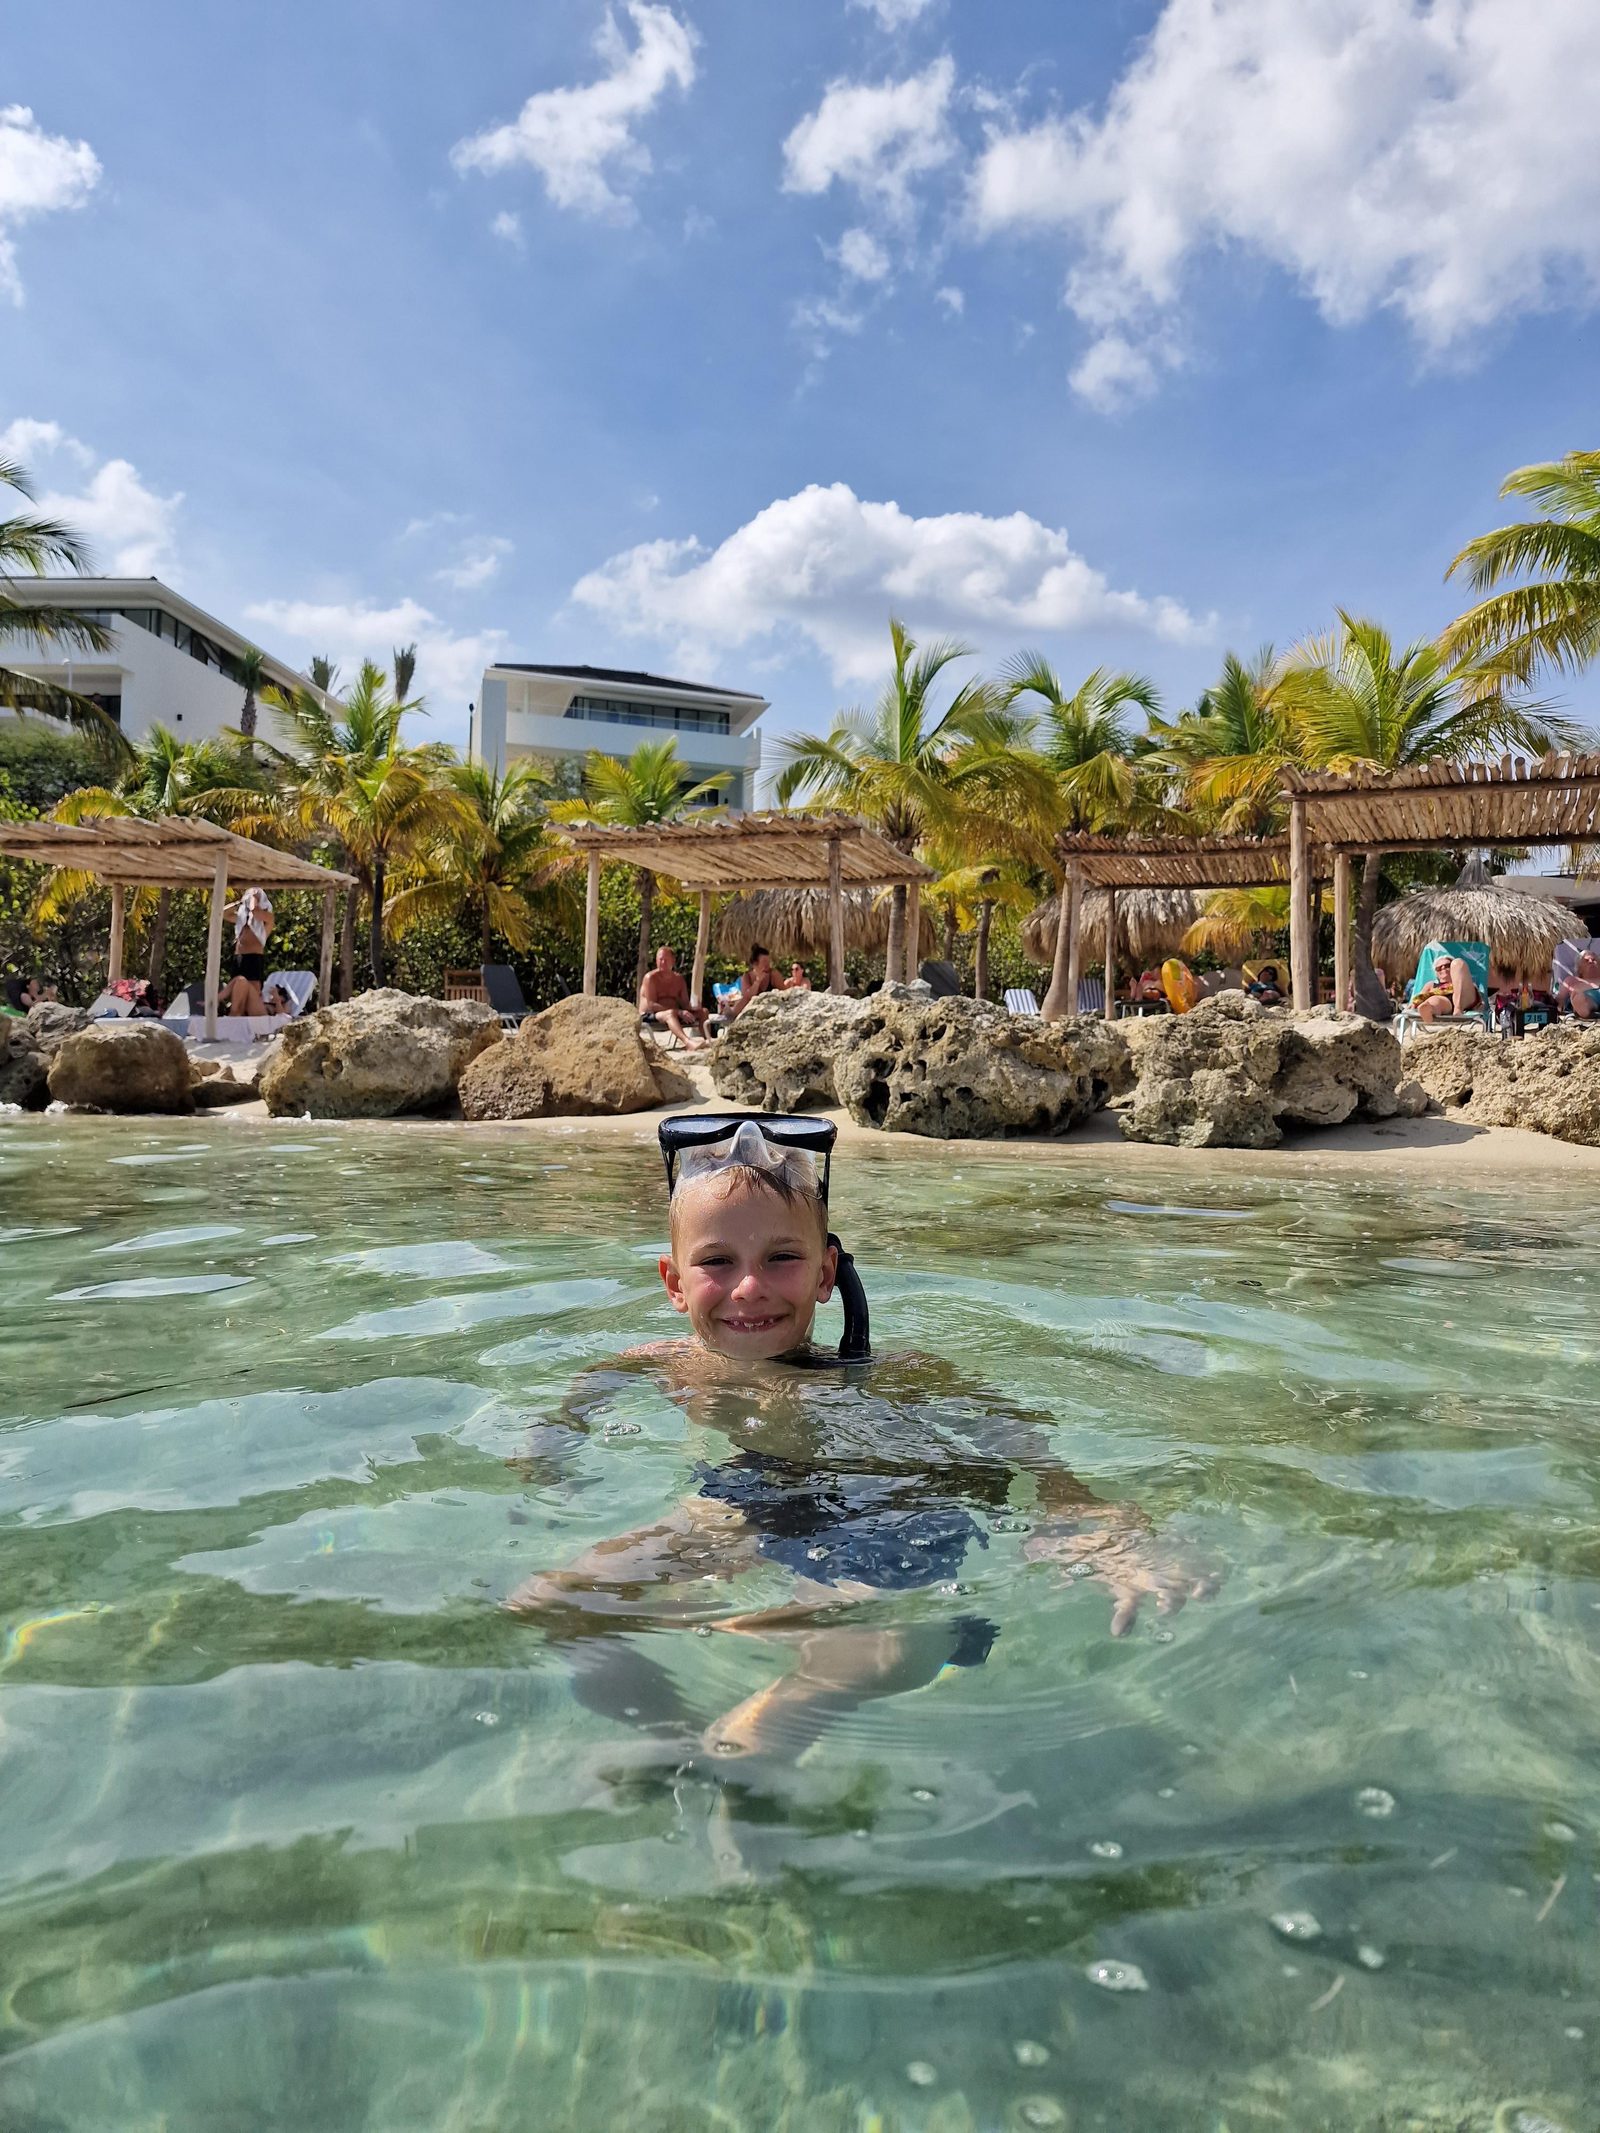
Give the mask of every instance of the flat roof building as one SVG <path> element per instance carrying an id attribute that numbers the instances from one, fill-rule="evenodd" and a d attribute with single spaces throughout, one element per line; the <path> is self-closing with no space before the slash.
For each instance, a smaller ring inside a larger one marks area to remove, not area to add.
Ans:
<path id="1" fill-rule="evenodd" d="M 72 576 L 13 581 L 19 595 L 33 605 L 62 607 L 89 614 L 113 632 L 114 643 L 106 652 L 82 651 L 23 638 L 6 640 L 6 665 L 93 699 L 135 745 L 159 722 L 187 741 L 210 739 L 237 725 L 244 700 L 238 659 L 254 640 L 214 618 L 158 579 Z M 285 662 L 268 656 L 262 683 L 294 690 L 306 678 Z"/>
<path id="2" fill-rule="evenodd" d="M 760 735 L 751 729 L 770 705 L 762 696 L 628 670 L 587 666 L 498 662 L 485 671 L 472 715 L 470 754 L 499 768 L 528 755 L 550 761 L 586 755 L 591 749 L 623 760 L 644 744 L 672 735 L 677 743 L 687 785 L 722 777 L 727 805 L 742 810 L 753 806 L 760 761 Z"/>

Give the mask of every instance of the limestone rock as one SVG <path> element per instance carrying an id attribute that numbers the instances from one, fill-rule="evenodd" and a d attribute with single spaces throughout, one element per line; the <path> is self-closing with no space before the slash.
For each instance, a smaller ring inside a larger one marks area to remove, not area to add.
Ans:
<path id="1" fill-rule="evenodd" d="M 710 1055 L 711 1077 L 718 1094 L 734 1108 L 786 1112 L 832 1106 L 840 1101 L 834 1073 L 834 1059 L 852 1040 L 856 1025 L 869 1004 L 838 993 L 774 993 L 758 996 L 725 1032 Z"/>
<path id="2" fill-rule="evenodd" d="M 1405 1063 L 1435 1102 L 1481 1124 L 1519 1127 L 1584 1145 L 1600 1146 L 1600 1030 L 1574 1022 L 1565 1022 L 1512 1041 L 1473 1030 L 1449 1028 L 1414 1037 L 1406 1046 Z"/>
<path id="3" fill-rule="evenodd" d="M 514 1036 L 486 1049 L 461 1078 L 460 1095 L 463 1113 L 469 1120 L 510 1119 L 546 1116 L 622 1115 L 655 1108 L 665 1101 L 692 1101 L 692 1089 L 683 1097 L 665 1095 L 649 1048 L 640 1036 L 637 1010 L 625 1000 L 572 995 L 524 1021 Z"/>
<path id="4" fill-rule="evenodd" d="M 253 1083 L 247 1080 L 241 1081 L 228 1074 L 219 1074 L 195 1083 L 191 1090 L 191 1099 L 197 1109 L 220 1108 L 255 1101 L 258 1093 Z"/>
<path id="5" fill-rule="evenodd" d="M 442 1001 L 384 988 L 317 1011 L 287 1025 L 261 1064 L 257 1086 L 271 1114 L 331 1118 L 378 1118 L 439 1109 L 451 1101 L 467 1064 L 499 1039 L 498 1018 L 480 1002 Z"/>
<path id="6" fill-rule="evenodd" d="M 1357 1016 L 1327 1009 L 1301 1014 L 1267 1008 L 1240 993 L 1231 990 L 1211 997 L 1185 1016 L 1151 1018 L 1139 1045 L 1139 1082 L 1122 1127 L 1129 1139 L 1193 1147 L 1271 1147 L 1281 1140 L 1284 1128 L 1327 1127 L 1356 1117 L 1389 1118 L 1402 1108 L 1396 1092 L 1403 1073 L 1400 1048 L 1392 1033 Z"/>
<path id="7" fill-rule="evenodd" d="M 156 1021 L 124 1019 L 97 1022 L 64 1037 L 48 1069 L 49 1098 L 73 1107 L 121 1113 L 188 1113 L 192 1107 L 188 1056 L 180 1038 Z"/>
<path id="8" fill-rule="evenodd" d="M 669 1059 L 662 1056 L 658 1047 L 647 1047 L 651 1069 L 656 1085 L 658 1101 L 663 1105 L 680 1106 L 697 1102 L 700 1094 L 693 1081 Z"/>
<path id="9" fill-rule="evenodd" d="M 1118 1031 L 1091 1017 L 1047 1023 L 1036 1017 L 1013 1017 L 999 1006 L 962 997 L 934 999 L 907 987 L 891 987 L 857 1001 L 827 993 L 763 996 L 741 1015 L 713 1054 L 710 1071 L 719 1095 L 736 1106 L 779 1111 L 840 1103 L 860 1123 L 939 1139 L 1063 1134 L 1103 1105 L 1127 1066 Z"/>
<path id="10" fill-rule="evenodd" d="M 32 1009 L 24 1021 L 0 1016 L 0 1031 L 4 1031 L 4 1046 L 0 1048 L 0 1103 L 15 1103 L 26 1109 L 43 1109 L 48 1101 L 47 1077 L 49 1066 L 66 1037 L 89 1026 L 87 1011 L 53 1002 L 41 1002 Z"/>

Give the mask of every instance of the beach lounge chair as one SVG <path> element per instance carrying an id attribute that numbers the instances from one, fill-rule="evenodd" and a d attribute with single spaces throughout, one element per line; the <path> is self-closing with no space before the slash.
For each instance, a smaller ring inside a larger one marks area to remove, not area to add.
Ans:
<path id="1" fill-rule="evenodd" d="M 1084 978 L 1079 981 L 1077 997 L 1077 1013 L 1087 1015 L 1103 1015 L 1105 1008 L 1105 988 L 1103 978 Z"/>
<path id="2" fill-rule="evenodd" d="M 929 985 L 935 998 L 959 996 L 962 990 L 959 974 L 949 962 L 929 960 L 919 965 L 919 977 Z"/>
<path id="3" fill-rule="evenodd" d="M 108 990 L 102 992 L 90 1006 L 87 1012 L 91 1020 L 123 1018 L 132 1013 L 132 1001 Z"/>
<path id="4" fill-rule="evenodd" d="M 1005 991 L 1004 1003 L 1008 1011 L 1014 1015 L 1029 1015 L 1037 1017 L 1040 1012 L 1039 1002 L 1034 992 L 1026 988 L 1013 988 Z"/>
<path id="5" fill-rule="evenodd" d="M 1492 1034 L 1494 1027 L 1489 980 L 1490 953 L 1487 944 L 1482 942 L 1430 943 L 1425 947 L 1396 1023 L 1396 1032 L 1403 1038 L 1410 1029 L 1432 1029 L 1477 1025 Z M 1417 994 L 1432 981 L 1438 960 L 1457 957 L 1468 965 L 1478 996 L 1477 1005 L 1463 1013 L 1424 1023 L 1414 1003 Z"/>
<path id="6" fill-rule="evenodd" d="M 481 965 L 481 979 L 488 1003 L 499 1018 L 502 1027 L 514 1030 L 527 1018 L 530 1012 L 515 972 L 510 965 Z"/>

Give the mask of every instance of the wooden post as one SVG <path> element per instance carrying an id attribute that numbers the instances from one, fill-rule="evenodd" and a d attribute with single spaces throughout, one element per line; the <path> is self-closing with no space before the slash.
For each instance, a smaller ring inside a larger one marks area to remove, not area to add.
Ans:
<path id="1" fill-rule="evenodd" d="M 842 882 L 842 850 L 840 840 L 834 836 L 828 840 L 829 949 L 828 956 L 828 990 L 841 995 L 845 990 L 845 939 Z"/>
<path id="2" fill-rule="evenodd" d="M 599 932 L 600 854 L 592 850 L 588 857 L 588 867 L 585 918 L 583 993 L 592 998 L 597 992 Z"/>
<path id="3" fill-rule="evenodd" d="M 906 899 L 906 923 L 902 954 L 903 961 L 902 980 L 908 983 L 914 981 L 920 970 L 921 881 L 915 880 L 907 884 Z"/>
<path id="4" fill-rule="evenodd" d="M 699 899 L 699 913 L 690 987 L 691 1005 L 704 1006 L 703 996 L 706 964 L 710 940 L 711 910 L 711 890 L 702 888 Z"/>
<path id="5" fill-rule="evenodd" d="M 1106 891 L 1107 901 L 1105 968 L 1104 976 L 1105 990 L 1105 1018 L 1109 1021 L 1116 1020 L 1116 889 L 1108 887 Z"/>
<path id="6" fill-rule="evenodd" d="M 317 1003 L 319 1008 L 330 1004 L 336 922 L 337 890 L 330 888 L 324 892 Z"/>
<path id="7" fill-rule="evenodd" d="M 1310 873 L 1305 800 L 1296 795 L 1291 799 L 1290 820 L 1290 902 L 1292 1003 L 1297 1010 L 1308 1009 L 1313 1003 L 1315 960 L 1315 941 L 1310 928 Z"/>
<path id="8" fill-rule="evenodd" d="M 110 935 L 107 986 L 114 986 L 122 977 L 126 890 L 123 884 L 113 884 L 111 896 Z"/>
<path id="9" fill-rule="evenodd" d="M 216 860 L 211 896 L 207 942 L 205 1022 L 205 1038 L 208 1043 L 216 1040 L 217 998 L 220 986 L 220 971 L 224 905 L 227 899 L 228 862 L 226 852 Z"/>
<path id="10" fill-rule="evenodd" d="M 1333 888 L 1335 943 L 1335 1010 L 1344 1011 L 1349 1007 L 1352 975 L 1351 924 L 1351 862 L 1348 854 L 1339 851 L 1334 858 Z"/>

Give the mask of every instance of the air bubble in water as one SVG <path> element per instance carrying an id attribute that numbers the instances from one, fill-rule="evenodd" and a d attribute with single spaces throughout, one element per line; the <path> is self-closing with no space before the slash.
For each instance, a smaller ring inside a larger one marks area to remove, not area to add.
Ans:
<path id="1" fill-rule="evenodd" d="M 1395 1796 L 1384 1788 L 1377 1786 L 1370 1786 L 1360 1789 L 1355 1798 L 1355 1804 L 1358 1811 L 1364 1815 L 1373 1818 L 1386 1818 L 1393 1813 L 1396 1803 Z"/>
<path id="2" fill-rule="evenodd" d="M 934 1801 L 938 1795 L 931 1789 L 926 1787 L 916 1787 L 911 1790 L 910 1797 L 921 1804 Z"/>
<path id="3" fill-rule="evenodd" d="M 1038 2067 L 1047 2063 L 1050 2055 L 1048 2050 L 1044 2045 L 1032 2040 L 1023 2039 L 1015 2042 L 1013 2046 L 1013 2055 L 1019 2065 L 1027 2067 Z"/>
<path id="4" fill-rule="evenodd" d="M 474 1714 L 475 1722 L 486 1727 L 493 1727 L 499 1724 L 499 1715 L 491 1711 L 482 1711 Z"/>
<path id="5" fill-rule="evenodd" d="M 1105 1959 L 1091 1963 L 1085 1971 L 1089 1981 L 1105 1990 L 1118 1993 L 1146 1991 L 1149 1983 L 1138 1965 L 1113 1959 Z"/>
<path id="6" fill-rule="evenodd" d="M 1309 1911 L 1290 1911 L 1273 1914 L 1270 1921 L 1273 1928 L 1280 1936 L 1290 1941 L 1309 1942 L 1319 1938 L 1322 1931 L 1319 1921 Z"/>
<path id="7" fill-rule="evenodd" d="M 1371 1944 L 1364 1943 L 1359 1945 L 1356 1952 L 1358 1962 L 1365 1968 L 1374 1972 L 1384 1967 L 1386 1958 L 1381 1950 Z"/>
<path id="8" fill-rule="evenodd" d="M 1110 1860 L 1120 1859 L 1123 1855 L 1123 1846 L 1115 1840 L 1096 1840 L 1087 1845 L 1091 1855 L 1100 1858 Z"/>
<path id="9" fill-rule="evenodd" d="M 1370 1678 L 1366 1669 L 1350 1669 L 1349 1678 L 1356 1681 L 1364 1681 Z"/>
<path id="10" fill-rule="evenodd" d="M 1174 1641 L 1174 1632 L 1169 1629 L 1158 1628 L 1153 1634 L 1152 1641 L 1162 1644 L 1169 1644 Z"/>
<path id="11" fill-rule="evenodd" d="M 1158 1789 L 1158 1798 L 1165 1799 L 1170 1799 L 1176 1796 L 1176 1788 L 1171 1786 L 1165 1786 Z"/>
<path id="12" fill-rule="evenodd" d="M 641 1433 L 641 1426 L 635 1423 L 625 1422 L 613 1422 L 606 1425 L 603 1434 L 608 1437 L 630 1437 Z"/>
<path id="13" fill-rule="evenodd" d="M 915 2060 L 907 2064 L 905 2071 L 907 2080 L 914 2085 L 920 2087 L 932 2087 L 937 2080 L 937 2070 L 931 2063 L 921 2060 Z"/>
<path id="14" fill-rule="evenodd" d="M 1556 1842 L 1569 1843 L 1576 1840 L 1576 1832 L 1573 1827 L 1559 1820 L 1551 1819 L 1543 1825 L 1543 1834 Z"/>
<path id="15" fill-rule="evenodd" d="M 1052 2098 L 1040 2095 L 1020 2099 L 1016 2112 L 1025 2125 L 1037 2128 L 1058 2128 L 1066 2125 L 1066 2115 L 1062 2106 Z"/>

